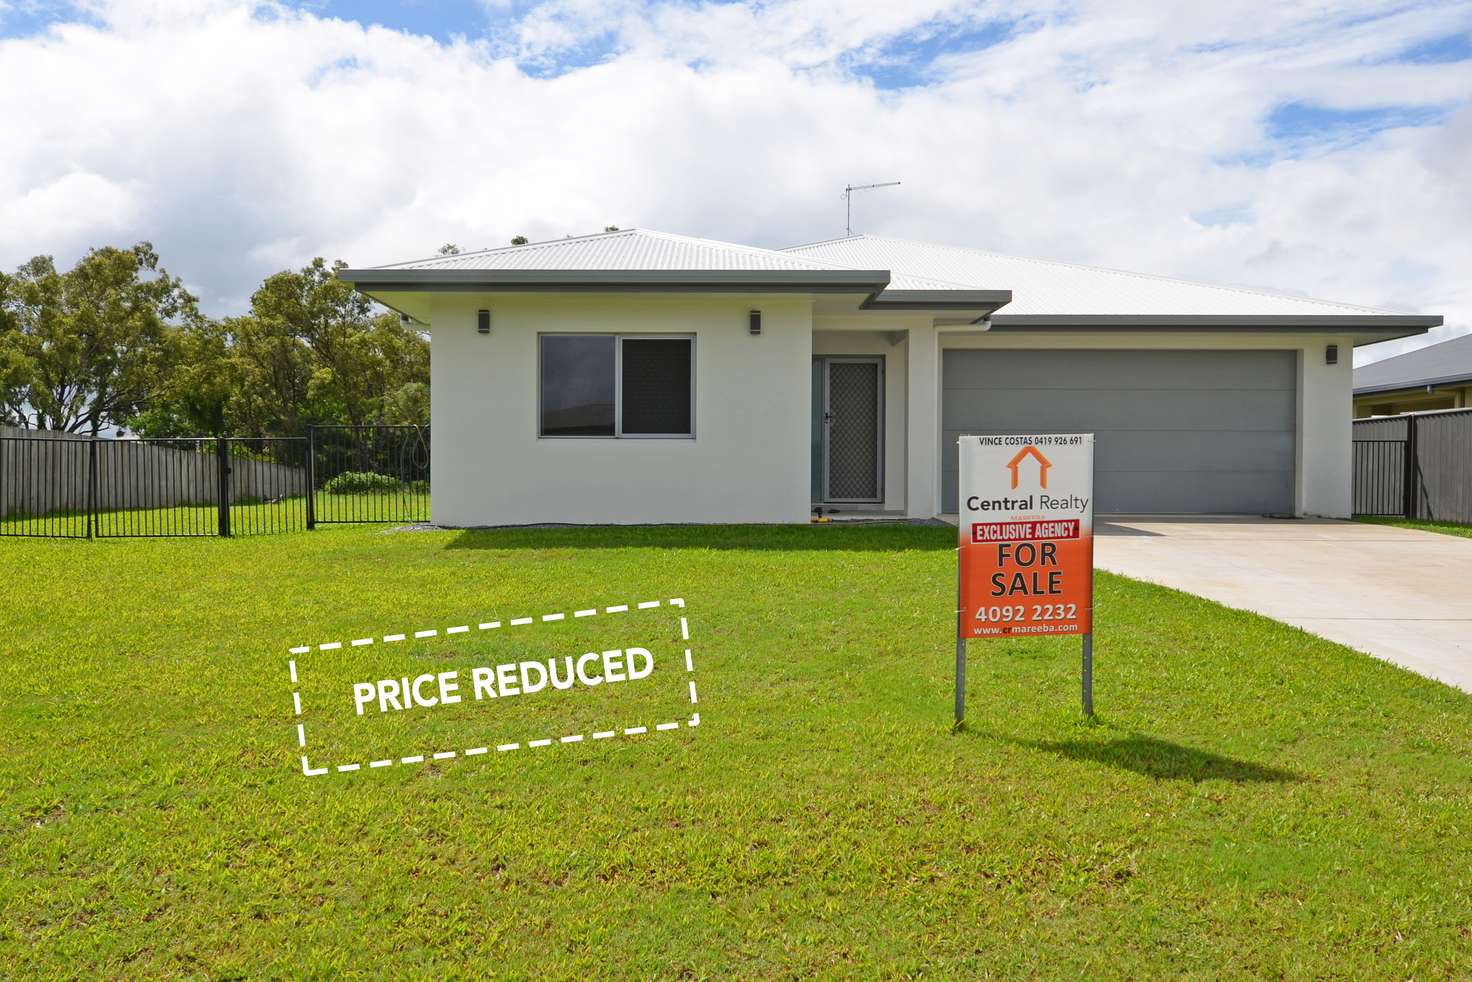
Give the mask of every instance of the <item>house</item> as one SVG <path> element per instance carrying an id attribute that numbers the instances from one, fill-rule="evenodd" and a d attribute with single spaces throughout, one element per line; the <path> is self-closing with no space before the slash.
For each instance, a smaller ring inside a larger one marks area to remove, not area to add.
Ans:
<path id="1" fill-rule="evenodd" d="M 1420 348 L 1358 368 L 1353 373 L 1354 416 L 1358 418 L 1391 415 L 1415 411 L 1472 408 L 1472 334 Z"/>
<path id="2" fill-rule="evenodd" d="M 963 433 L 1096 432 L 1096 507 L 1100 513 L 1250 513 L 1344 516 L 1350 512 L 1350 391 L 1352 346 L 1422 333 L 1442 319 L 864 234 L 775 250 L 635 229 L 344 271 L 356 288 L 432 331 L 433 520 L 447 526 L 553 523 L 802 522 L 818 507 L 839 512 L 928 518 L 957 511 L 957 436 Z"/>

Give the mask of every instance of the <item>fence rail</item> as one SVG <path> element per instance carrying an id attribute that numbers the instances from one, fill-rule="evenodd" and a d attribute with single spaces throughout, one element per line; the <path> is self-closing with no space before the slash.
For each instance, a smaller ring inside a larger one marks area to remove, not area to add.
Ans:
<path id="1" fill-rule="evenodd" d="M 1472 524 L 1472 409 L 1425 412 L 1354 421 L 1353 511 L 1356 515 L 1397 517 Z"/>
<path id="2" fill-rule="evenodd" d="M 313 427 L 305 437 L 212 437 L 108 440 L 31 431 L 0 430 L 0 536 L 75 538 L 226 536 L 268 534 L 313 528 L 319 523 L 423 522 L 429 520 L 429 432 L 427 427 L 369 426 Z"/>

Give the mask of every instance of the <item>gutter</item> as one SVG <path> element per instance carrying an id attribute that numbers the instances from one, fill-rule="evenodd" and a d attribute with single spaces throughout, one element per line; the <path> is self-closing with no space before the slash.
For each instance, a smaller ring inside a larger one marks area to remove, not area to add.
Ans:
<path id="1" fill-rule="evenodd" d="M 1085 315 L 1000 314 L 992 318 L 996 329 L 1038 329 L 1084 327 L 1161 327 L 1166 328 L 1199 327 L 1234 329 L 1270 327 L 1294 327 L 1375 331 L 1387 328 L 1418 328 L 1422 331 L 1443 325 L 1443 317 L 1439 315 L 1360 314 L 1306 315 L 1133 315 L 1126 314 Z"/>
<path id="2" fill-rule="evenodd" d="M 992 330 L 1002 332 L 1067 332 L 1080 330 L 1153 332 L 1188 331 L 1234 333 L 1258 333 L 1265 330 L 1292 329 L 1300 333 L 1361 334 L 1369 337 L 1354 342 L 1355 346 L 1423 334 L 1444 322 L 1440 315 L 1357 314 L 1303 315 L 1024 315 L 1002 313 L 992 316 Z"/>
<path id="3" fill-rule="evenodd" d="M 871 299 L 887 287 L 891 275 L 885 270 L 528 270 L 443 269 L 417 270 L 373 268 L 340 270 L 337 276 L 364 292 L 766 292 L 868 293 Z"/>
<path id="4" fill-rule="evenodd" d="M 1010 290 L 977 290 L 886 290 L 877 295 L 872 295 L 860 304 L 860 309 L 886 311 L 953 311 L 958 310 L 981 311 L 970 323 L 976 324 L 986 320 L 993 312 L 1011 302 L 1013 296 Z"/>

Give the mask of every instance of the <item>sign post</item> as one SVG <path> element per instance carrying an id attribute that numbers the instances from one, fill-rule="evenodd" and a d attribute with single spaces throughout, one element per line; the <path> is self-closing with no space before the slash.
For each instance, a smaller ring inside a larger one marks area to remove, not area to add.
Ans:
<path id="1" fill-rule="evenodd" d="M 1082 709 L 1092 717 L 1093 484 L 1094 438 L 1093 434 L 1048 434 L 1042 435 L 963 436 L 959 440 L 958 591 L 955 720 L 958 728 L 964 720 L 965 651 L 967 639 L 1051 635 L 1082 635 Z"/>

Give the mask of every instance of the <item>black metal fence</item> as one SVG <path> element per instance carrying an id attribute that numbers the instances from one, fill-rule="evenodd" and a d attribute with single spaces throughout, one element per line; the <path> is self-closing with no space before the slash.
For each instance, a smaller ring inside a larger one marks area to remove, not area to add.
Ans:
<path id="1" fill-rule="evenodd" d="M 427 522 L 429 518 L 429 428 L 414 426 L 319 426 L 312 430 L 314 481 L 326 493 L 318 499 L 314 520 L 320 524 L 378 522 Z"/>
<path id="2" fill-rule="evenodd" d="M 318 523 L 423 522 L 429 520 L 429 432 L 427 427 L 373 426 L 313 427 L 305 437 L 248 437 L 100 440 L 57 434 L 0 435 L 0 536 L 67 538 L 222 536 L 267 534 L 313 528 Z"/>
<path id="3" fill-rule="evenodd" d="M 1472 523 L 1472 409 L 1416 413 L 1355 421 L 1353 451 L 1353 512 L 1358 515 Z"/>

